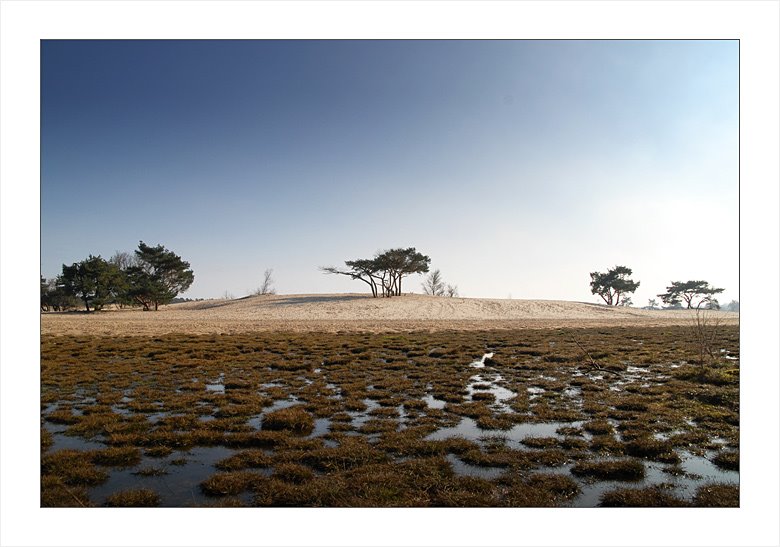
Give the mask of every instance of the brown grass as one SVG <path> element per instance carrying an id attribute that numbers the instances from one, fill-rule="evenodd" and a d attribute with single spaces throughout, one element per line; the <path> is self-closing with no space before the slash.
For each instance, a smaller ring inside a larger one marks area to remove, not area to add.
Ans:
<path id="1" fill-rule="evenodd" d="M 149 489 L 139 489 L 135 490 L 128 490 L 116 493 L 109 496 L 106 501 L 106 505 L 110 507 L 155 507 L 159 505 L 160 501 L 159 494 Z"/>
<path id="2" fill-rule="evenodd" d="M 596 478 L 602 480 L 640 480 L 644 478 L 645 472 L 644 466 L 639 462 L 635 460 L 613 460 L 609 461 L 578 462 L 572 469 L 573 474 L 579 476 L 587 476 Z"/>
<path id="3" fill-rule="evenodd" d="M 719 362 L 702 375 L 689 344 L 683 343 L 684 327 L 579 328 L 575 344 L 568 330 L 491 330 L 378 333 L 273 332 L 229 335 L 91 336 L 43 336 L 41 344 L 42 460 L 42 503 L 49 505 L 89 505 L 88 488 L 104 481 L 118 467 L 138 466 L 142 457 L 169 458 L 175 451 L 206 446 L 225 446 L 239 451 L 215 465 L 220 471 L 202 483 L 202 491 L 220 498 L 213 503 L 227 505 L 240 502 L 230 496 L 250 491 L 258 505 L 331 506 L 554 506 L 571 504 L 576 487 L 591 480 L 642 480 L 643 459 L 675 464 L 683 451 L 703 455 L 719 450 L 714 463 L 725 469 L 739 469 L 739 361 Z M 518 393 L 509 403 L 514 413 L 495 408 L 491 394 L 468 397 L 476 373 L 501 374 L 500 384 Z M 526 438 L 519 450 L 487 436 L 507 431 L 520 423 L 564 422 L 554 435 Z M 439 429 L 457 426 L 465 415 L 475 420 L 484 437 L 479 442 L 465 439 L 428 440 L 427 436 Z M 469 465 L 503 468 L 505 476 L 491 480 L 456 476 L 446 457 L 452 453 Z M 733 491 L 710 487 L 688 502 L 701 505 L 733 504 Z M 50 450 L 62 437 L 62 429 L 70 442 L 84 438 L 107 445 L 101 450 Z M 738 328 L 723 325 L 718 343 L 732 355 L 739 354 Z M 172 478 L 191 457 L 178 455 L 137 472 L 165 469 Z M 272 401 L 296 397 L 300 404 L 264 415 L 258 431 L 257 420 Z M 331 419 L 325 437 L 303 438 L 313 430 L 315 416 Z M 476 370 L 467 365 L 489 350 L 497 355 L 486 369 Z M 545 478 L 545 468 L 573 464 L 574 471 Z M 429 408 L 423 399 L 429 394 L 448 403 L 442 409 Z M 525 390 L 532 385 L 546 390 L 534 397 Z M 206 390 L 220 379 L 225 393 Z M 650 491 L 643 493 L 663 504 L 664 497 Z M 359 417 L 363 426 L 351 425 Z"/>
<path id="4" fill-rule="evenodd" d="M 599 505 L 603 507 L 681 507 L 689 505 L 682 500 L 656 487 L 649 487 L 641 489 L 619 489 L 607 492 L 601 496 Z"/>
<path id="5" fill-rule="evenodd" d="M 265 429 L 275 431 L 279 430 L 290 431 L 300 434 L 308 434 L 314 429 L 314 420 L 312 415 L 299 406 L 294 406 L 269 413 L 263 417 L 262 427 Z"/>

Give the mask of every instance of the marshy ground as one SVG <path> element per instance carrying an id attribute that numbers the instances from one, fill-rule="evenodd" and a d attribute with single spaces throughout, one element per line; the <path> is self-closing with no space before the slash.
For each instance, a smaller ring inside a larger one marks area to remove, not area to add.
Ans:
<path id="1" fill-rule="evenodd" d="M 715 342 L 716 355 L 703 367 L 689 326 L 372 333 L 253 333 L 208 335 L 112 336 L 42 336 L 41 352 L 41 506 L 291 506 L 452 507 L 739 506 L 739 334 L 737 325 L 720 325 Z"/>

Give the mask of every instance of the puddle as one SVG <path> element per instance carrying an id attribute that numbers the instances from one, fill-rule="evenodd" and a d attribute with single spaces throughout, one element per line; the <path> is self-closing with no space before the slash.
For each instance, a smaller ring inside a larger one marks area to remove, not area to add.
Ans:
<path id="1" fill-rule="evenodd" d="M 463 417 L 459 424 L 453 427 L 439 429 L 426 437 L 426 440 L 441 440 L 458 437 L 477 442 L 481 444 L 481 440 L 488 438 L 503 438 L 507 447 L 515 449 L 528 449 L 520 442 L 529 437 L 554 437 L 562 439 L 564 437 L 556 432 L 561 427 L 579 428 L 584 422 L 580 421 L 570 422 L 554 422 L 518 424 L 507 430 L 483 430 L 478 428 L 476 421 L 471 418 Z"/>
<path id="2" fill-rule="evenodd" d="M 44 415 L 48 414 L 54 411 L 59 407 L 59 403 L 52 403 L 54 404 L 50 404 L 45 408 L 40 412 Z"/>
<path id="3" fill-rule="evenodd" d="M 480 360 L 470 363 L 469 366 L 475 368 L 481 368 L 485 367 L 485 361 L 493 357 L 494 353 L 490 352 L 492 353 L 488 353 L 484 354 Z"/>
<path id="4" fill-rule="evenodd" d="M 686 473 L 701 476 L 705 482 L 723 482 L 731 484 L 739 484 L 739 472 L 720 469 L 708 459 L 717 452 L 711 452 L 704 456 L 697 456 L 681 450 L 679 453 L 683 461 L 680 465 Z"/>
<path id="5" fill-rule="evenodd" d="M 124 469 L 105 468 L 111 470 L 110 477 L 105 483 L 90 489 L 89 495 L 92 502 L 98 505 L 104 504 L 108 496 L 119 491 L 130 489 L 149 488 L 157 492 L 160 497 L 160 507 L 183 507 L 193 505 L 203 505 L 213 502 L 214 498 L 207 497 L 200 491 L 199 484 L 217 471 L 214 467 L 215 463 L 232 455 L 235 451 L 225 447 L 196 447 L 185 453 L 176 452 L 165 459 L 143 457 L 141 463 L 135 467 Z M 169 474 L 157 476 L 142 476 L 134 473 L 146 467 L 164 468 Z M 188 461 L 183 465 L 170 465 L 170 461 L 184 457 Z M 270 474 L 271 470 L 255 469 L 251 471 Z"/>
<path id="6" fill-rule="evenodd" d="M 115 404 L 111 406 L 112 412 L 119 415 L 127 416 L 132 414 L 132 412 L 128 409 L 124 407 Z"/>
<path id="7" fill-rule="evenodd" d="M 407 427 L 408 416 L 405 409 L 403 405 L 399 405 L 396 409 L 398 413 L 398 424 L 397 431 L 405 430 Z"/>
<path id="8" fill-rule="evenodd" d="M 172 415 L 171 414 L 170 412 L 157 412 L 147 415 L 147 420 L 152 423 L 155 424 L 161 420 Z"/>
<path id="9" fill-rule="evenodd" d="M 448 454 L 446 458 L 450 463 L 454 472 L 458 475 L 476 477 L 491 480 L 495 479 L 501 476 L 506 470 L 502 468 L 477 466 L 468 464 L 459 459 L 458 457 L 452 454 Z"/>
<path id="10" fill-rule="evenodd" d="M 447 405 L 446 401 L 435 398 L 433 395 L 429 394 L 421 399 L 427 403 L 428 408 L 435 409 L 442 409 Z"/>
<path id="11" fill-rule="evenodd" d="M 279 410 L 284 408 L 288 408 L 299 404 L 299 401 L 297 397 L 291 395 L 287 398 L 274 401 L 274 403 L 268 407 L 264 409 L 263 414 L 265 414 Z"/>
<path id="12" fill-rule="evenodd" d="M 225 393 L 224 378 L 224 373 L 220 373 L 218 377 L 214 382 L 205 384 L 206 391 L 224 394 Z"/>
<path id="13" fill-rule="evenodd" d="M 329 390 L 333 392 L 332 394 L 327 396 L 327 398 L 332 399 L 338 400 L 343 398 L 342 395 L 342 390 L 336 385 L 332 383 L 327 383 L 325 387 Z"/>
<path id="14" fill-rule="evenodd" d="M 261 427 L 263 416 L 271 412 L 285 408 L 288 408 L 300 404 L 300 402 L 296 397 L 291 395 L 286 399 L 281 399 L 276 401 L 271 405 L 263 410 L 263 412 L 248 419 L 246 423 L 254 429 L 261 429 Z"/>
<path id="15" fill-rule="evenodd" d="M 46 452 L 50 453 L 65 449 L 80 450 L 93 450 L 106 448 L 106 445 L 100 442 L 92 440 L 87 440 L 80 437 L 66 435 L 62 432 L 66 431 L 68 426 L 45 423 L 43 427 L 52 434 L 52 443 Z"/>
<path id="16" fill-rule="evenodd" d="M 362 401 L 368 408 L 364 411 L 352 411 L 347 413 L 352 417 L 352 426 L 354 431 L 356 431 L 372 417 L 368 414 L 373 410 L 380 407 L 379 403 L 371 399 L 366 398 Z"/>
<path id="17" fill-rule="evenodd" d="M 313 432 L 304 438 L 310 439 L 323 436 L 329 432 L 331 422 L 329 418 L 319 418 L 315 419 Z"/>
<path id="18" fill-rule="evenodd" d="M 495 397 L 495 401 L 490 406 L 503 413 L 514 413 L 513 409 L 505 402 L 512 399 L 518 395 L 516 393 L 504 387 L 498 385 L 497 383 L 503 379 L 502 375 L 496 374 L 491 377 L 480 375 L 471 376 L 469 384 L 466 387 L 468 393 L 467 400 L 472 401 L 475 393 L 491 393 Z M 486 388 L 482 387 L 475 389 L 475 386 L 480 384 L 490 386 Z"/>
<path id="19" fill-rule="evenodd" d="M 688 501 L 692 500 L 698 488 L 708 483 L 723 483 L 733 485 L 739 485 L 739 473 L 735 471 L 720 470 L 705 457 L 699 457 L 684 451 L 677 451 L 683 461 L 679 466 L 685 473 L 677 476 L 666 471 L 672 468 L 661 463 L 644 461 L 646 473 L 645 479 L 640 481 L 598 481 L 594 482 L 578 481 L 582 490 L 581 494 L 571 502 L 573 507 L 598 507 L 602 494 L 616 489 L 625 488 L 634 488 L 638 489 L 653 486 L 664 485 L 664 491 L 669 494 Z M 568 465 L 563 468 L 558 468 L 555 472 L 568 473 L 572 466 Z"/>
<path id="20" fill-rule="evenodd" d="M 552 382 L 558 381 L 556 377 L 554 377 L 546 375 L 540 375 L 532 379 L 537 380 L 542 380 Z"/>

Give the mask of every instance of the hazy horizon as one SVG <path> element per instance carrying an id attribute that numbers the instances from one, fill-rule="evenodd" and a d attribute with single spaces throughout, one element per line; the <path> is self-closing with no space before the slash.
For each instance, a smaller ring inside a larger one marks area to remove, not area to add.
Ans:
<path id="1" fill-rule="evenodd" d="M 109 258 L 116 250 L 132 252 L 140 241 L 164 245 L 191 263 L 196 278 L 184 298 L 219 298 L 226 292 L 240 298 L 258 287 L 265 269 L 274 268 L 275 288 L 281 294 L 365 292 L 365 284 L 318 271 L 318 266 L 335 266 L 394 247 L 416 247 L 464 297 L 600 301 L 589 289 L 589 272 L 626 264 L 641 284 L 632 301 L 641 308 L 672 281 L 703 279 L 725 290 L 719 301 L 739 300 L 738 41 L 381 41 L 316 40 L 262 41 L 43 41 L 41 48 L 41 274 L 54 278 L 62 267 L 92 254 Z M 404 279 L 404 292 L 421 292 L 422 275 Z"/>

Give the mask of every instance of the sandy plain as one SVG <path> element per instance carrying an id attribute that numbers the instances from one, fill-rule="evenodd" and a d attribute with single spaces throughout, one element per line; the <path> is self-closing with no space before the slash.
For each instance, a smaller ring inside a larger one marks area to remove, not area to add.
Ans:
<path id="1" fill-rule="evenodd" d="M 108 310 L 97 313 L 67 312 L 49 312 L 41 314 L 41 334 L 48 335 L 152 336 L 173 333 L 204 334 L 231 334 L 276 331 L 315 332 L 394 332 L 539 328 L 573 328 L 580 327 L 692 325 L 695 321 L 695 310 L 648 310 L 626 307 L 609 307 L 591 303 L 549 300 L 450 298 L 411 294 L 390 298 L 373 298 L 368 294 L 340 294 L 269 295 L 247 297 L 234 300 L 209 300 L 168 305 L 155 312 L 144 312 L 138 309 Z M 706 311 L 711 321 L 717 320 L 724 324 L 739 324 L 739 313 Z"/>

